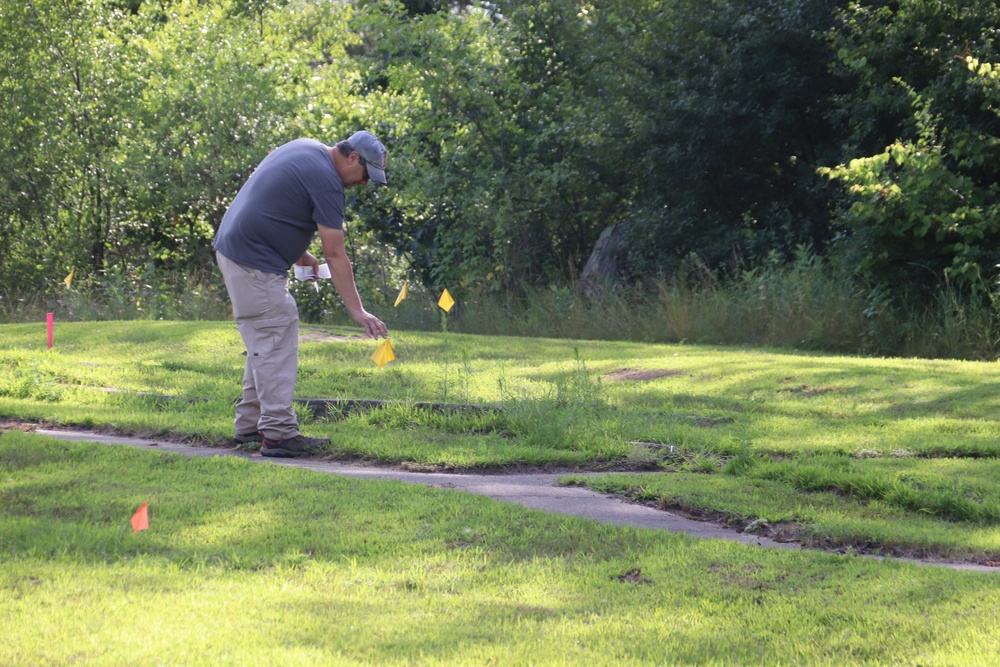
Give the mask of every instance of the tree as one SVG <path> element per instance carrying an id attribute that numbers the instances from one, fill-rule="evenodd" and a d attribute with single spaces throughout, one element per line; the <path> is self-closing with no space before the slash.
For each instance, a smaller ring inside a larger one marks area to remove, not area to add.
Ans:
<path id="1" fill-rule="evenodd" d="M 890 286 L 897 292 L 924 294 L 947 282 L 965 291 L 983 291 L 994 268 L 1000 232 L 996 201 L 1000 170 L 997 158 L 999 97 L 992 63 L 1000 59 L 995 35 L 1000 29 L 1000 7 L 991 2 L 906 0 L 853 5 L 843 10 L 832 36 L 842 76 L 855 82 L 851 94 L 836 98 L 838 117 L 850 121 L 851 132 L 841 165 L 823 172 L 847 185 L 846 196 L 837 219 L 843 230 L 834 255 L 874 284 Z"/>
<path id="2" fill-rule="evenodd" d="M 391 166 L 395 184 L 380 203 L 386 209 L 377 230 L 381 241 L 395 246 L 406 257 L 413 271 L 429 286 L 467 284 L 488 274 L 491 266 L 505 262 L 503 235 L 509 220 L 503 184 L 509 172 L 517 127 L 501 113 L 510 91 L 503 56 L 503 39 L 486 14 L 479 11 L 463 17 L 442 13 L 410 17 L 400 5 L 372 5 L 359 19 L 360 28 L 371 43 L 364 85 L 369 96 L 391 101 L 394 113 L 387 133 L 396 156 Z"/>
<path id="3" fill-rule="evenodd" d="M 257 13 L 247 14 L 227 0 L 132 4 L 124 8 L 115 0 L 0 0 L 2 89 L 8 102 L 2 109 L 0 199 L 3 275 L 0 281 L 8 287 L 39 285 L 76 267 L 78 278 L 99 273 L 111 266 L 155 264 L 188 271 L 211 266 L 211 239 L 230 198 L 268 150 L 310 127 L 329 125 L 329 114 L 352 106 L 348 97 L 316 118 L 310 93 L 334 89 L 317 73 L 345 51 L 332 46 L 332 31 L 344 36 L 350 8 L 339 4 L 254 4 Z M 261 37 L 262 20 L 267 24 L 266 36 Z"/>
<path id="4" fill-rule="evenodd" d="M 598 19 L 596 42 L 605 46 L 601 68 L 600 81 L 611 81 L 613 71 L 623 81 L 616 89 L 636 111 L 627 141 L 631 157 L 626 172 L 636 185 L 629 218 L 630 238 L 628 256 L 634 275 L 671 274 L 691 252 L 713 267 L 760 258 L 772 252 L 787 258 L 803 242 L 821 248 L 828 236 L 827 196 L 813 170 L 838 153 L 840 129 L 825 116 L 829 95 L 839 87 L 828 71 L 831 56 L 822 36 L 833 22 L 833 0 L 753 0 L 733 2 L 719 1 L 662 3 L 620 2 Z"/>
<path id="5" fill-rule="evenodd" d="M 510 288 L 562 279 L 580 270 L 608 217 L 620 210 L 621 179 L 614 160 L 605 160 L 602 152 L 625 154 L 628 146 L 597 130 L 596 122 L 608 118 L 610 111 L 587 100 L 573 65 L 586 59 L 578 54 L 589 28 L 587 16 L 568 2 L 471 9 L 463 14 L 441 13 L 413 18 L 400 7 L 389 4 L 371 5 L 361 17 L 361 29 L 369 41 L 368 95 L 392 100 L 391 130 L 394 144 L 406 155 L 406 162 L 395 162 L 394 174 L 404 187 L 387 194 L 379 227 L 382 240 L 398 247 L 426 283 Z M 600 119 L 590 116 L 599 109 Z"/>
<path id="6" fill-rule="evenodd" d="M 152 261 L 186 269 L 211 266 L 211 240 L 232 197 L 266 153 L 290 134 L 289 125 L 297 106 L 295 84 L 308 74 L 305 63 L 299 65 L 281 48 L 287 46 L 278 34 L 262 39 L 258 33 L 259 21 L 270 19 L 264 7 L 264 17 L 233 14 L 227 5 L 181 0 L 172 5 L 165 21 L 157 24 L 154 13 L 147 16 L 150 28 L 134 42 L 142 55 L 139 71 L 144 84 L 143 97 L 128 122 L 130 131 L 120 139 L 123 184 L 117 195 L 121 218 L 111 244 L 120 262 L 142 249 Z"/>
<path id="7" fill-rule="evenodd" d="M 935 104 L 909 88 L 917 137 L 896 141 L 877 154 L 819 171 L 846 184 L 851 203 L 839 216 L 850 236 L 844 238 L 843 258 L 861 275 L 875 284 L 892 286 L 897 296 L 939 287 L 947 281 L 965 292 L 988 293 L 1000 242 L 1000 185 L 996 165 L 1000 136 L 983 132 L 971 135 L 966 128 L 947 128 L 934 112 Z M 966 88 L 966 98 L 981 97 L 982 106 L 1000 117 L 1000 68 L 967 56 L 954 63 L 955 88 Z"/>
<path id="8" fill-rule="evenodd" d="M 141 83 L 136 76 L 136 54 L 126 37 L 134 28 L 133 22 L 103 0 L 73 0 L 65 3 L 52 0 L 4 0 L 0 6 L 0 42 L 3 46 L 4 126 L 0 146 L 3 155 L 2 184 L 3 217 L 12 233 L 0 251 L 8 284 L 39 284 L 39 280 L 75 266 L 99 269 L 105 263 L 107 243 L 114 221 L 117 148 L 132 104 L 140 97 Z"/>

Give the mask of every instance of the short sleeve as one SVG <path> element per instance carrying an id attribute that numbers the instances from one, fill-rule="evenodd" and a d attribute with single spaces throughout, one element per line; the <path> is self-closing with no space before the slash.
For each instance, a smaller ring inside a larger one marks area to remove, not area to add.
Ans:
<path id="1" fill-rule="evenodd" d="M 316 224 L 335 229 L 342 229 L 344 213 L 344 195 L 342 190 L 326 190 L 316 193 L 313 197 L 313 210 L 312 219 Z"/>

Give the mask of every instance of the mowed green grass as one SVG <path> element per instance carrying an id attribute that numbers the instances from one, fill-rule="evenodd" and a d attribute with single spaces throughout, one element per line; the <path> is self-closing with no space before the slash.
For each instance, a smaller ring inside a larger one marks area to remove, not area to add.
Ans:
<path id="1" fill-rule="evenodd" d="M 379 370 L 369 358 L 378 344 L 349 329 L 304 327 L 297 397 L 379 399 L 403 402 L 430 401 L 499 405 L 508 409 L 492 417 L 475 414 L 457 418 L 397 410 L 303 426 L 311 433 L 334 436 L 334 453 L 462 466 L 609 460 L 627 455 L 635 441 L 671 444 L 688 450 L 732 454 L 749 444 L 759 451 L 786 455 L 858 453 L 997 457 L 1000 453 L 1000 376 L 995 363 L 932 360 L 870 359 L 754 349 L 399 332 L 390 332 L 398 360 Z M 44 324 L 0 325 L 0 414 L 65 423 L 106 425 L 219 440 L 231 437 L 232 404 L 238 396 L 243 367 L 242 344 L 231 322 L 99 322 L 56 324 L 54 349 L 46 349 Z M 379 430 L 420 435 L 377 442 Z M 522 445 L 535 451 L 536 461 L 526 461 Z"/>
<path id="2" fill-rule="evenodd" d="M 371 665 L 667 665 L 671 664 L 864 665 L 991 665 L 1000 648 L 996 626 L 1000 612 L 1000 579 L 995 575 L 812 552 L 771 550 L 554 516 L 456 492 L 383 481 L 356 480 L 229 457 L 194 458 L 131 448 L 61 441 L 9 430 L 0 437 L 0 615 L 5 621 L 0 664 Z M 143 501 L 149 503 L 150 529 L 134 535 L 128 518 Z"/>
<path id="3" fill-rule="evenodd" d="M 1000 561 L 1000 388 L 996 363 L 910 359 L 872 359 L 777 350 L 404 332 L 390 331 L 398 360 L 379 370 L 369 358 L 378 344 L 347 328 L 304 327 L 297 394 L 301 398 L 380 399 L 390 404 L 367 412 L 319 418 L 300 410 L 303 432 L 332 438 L 329 456 L 446 469 L 496 469 L 516 465 L 631 473 L 566 480 L 705 516 L 826 549 L 987 563 Z M 228 444 L 243 365 L 242 346 L 233 324 L 224 322 L 57 322 L 53 349 L 46 349 L 44 323 L 0 326 L 0 416 L 185 439 L 210 445 Z M 444 411 L 418 408 L 419 401 L 488 407 L 484 410 Z"/>

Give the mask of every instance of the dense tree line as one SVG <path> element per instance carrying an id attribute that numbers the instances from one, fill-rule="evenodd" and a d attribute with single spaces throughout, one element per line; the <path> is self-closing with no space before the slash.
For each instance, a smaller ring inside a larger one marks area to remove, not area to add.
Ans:
<path id="1" fill-rule="evenodd" d="M 1000 85 L 996 68 L 1000 9 L 985 0 L 912 0 L 853 2 L 826 0 L 646 0 L 497 2 L 280 0 L 0 0 L 0 290 L 40 290 L 70 270 L 96 277 L 113 266 L 147 264 L 189 274 L 211 268 L 210 238 L 234 192 L 269 149 L 299 135 L 335 141 L 364 126 L 376 131 L 390 148 L 390 188 L 351 196 L 350 239 L 358 264 L 377 263 L 425 283 L 467 292 L 565 282 L 578 276 L 603 229 L 618 225 L 611 252 L 625 282 L 683 271 L 693 258 L 712 269 L 743 268 L 793 257 L 805 247 L 873 286 L 901 286 L 918 291 L 948 283 L 972 293 L 990 293 L 1000 255 L 1000 217 L 997 209 Z"/>

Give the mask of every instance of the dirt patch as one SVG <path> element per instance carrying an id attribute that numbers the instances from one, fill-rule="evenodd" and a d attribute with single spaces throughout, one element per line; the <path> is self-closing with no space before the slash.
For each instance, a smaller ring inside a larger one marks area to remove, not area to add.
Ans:
<path id="1" fill-rule="evenodd" d="M 360 335 L 350 335 L 352 336 L 339 335 L 317 330 L 307 329 L 300 329 L 299 338 L 299 342 L 355 342 L 367 340 L 366 336 Z"/>
<path id="2" fill-rule="evenodd" d="M 428 463 L 423 463 L 411 461 L 404 461 L 399 464 L 399 467 L 406 471 L 413 472 L 431 473 L 446 472 L 453 472 L 456 468 L 443 465 Z"/>
<path id="3" fill-rule="evenodd" d="M 688 415 L 684 417 L 692 423 L 697 426 L 705 428 L 710 428 L 735 422 L 735 418 L 731 417 L 721 417 L 719 418 L 703 417 L 695 415 Z"/>
<path id="4" fill-rule="evenodd" d="M 840 392 L 845 390 L 845 387 L 838 386 L 814 387 L 806 385 L 800 385 L 793 387 L 789 387 L 778 390 L 778 393 L 789 393 L 807 397 L 815 396 L 825 394 L 831 392 Z"/>
<path id="5" fill-rule="evenodd" d="M 418 401 L 411 403 L 406 403 L 399 401 L 376 399 L 307 398 L 294 398 L 293 402 L 297 405 L 308 406 L 313 412 L 314 417 L 332 419 L 354 413 L 370 411 L 380 407 L 397 406 L 407 406 L 420 410 L 428 410 L 440 412 L 465 412 L 478 413 L 495 412 L 501 410 L 497 406 L 470 404 L 444 403 Z"/>
<path id="6" fill-rule="evenodd" d="M 632 568 L 620 575 L 614 576 L 611 579 L 624 583 L 628 583 L 640 585 L 649 585 L 653 583 L 653 581 L 643 576 L 640 568 Z"/>
<path id="7" fill-rule="evenodd" d="M 0 418 L 0 432 L 11 431 L 30 432 L 34 431 L 37 425 L 33 423 L 17 421 L 4 418 Z"/>
<path id="8" fill-rule="evenodd" d="M 643 381 L 656 379 L 666 377 L 679 376 L 685 374 L 681 371 L 664 369 L 654 370 L 638 370 L 625 368 L 604 375 L 602 379 L 620 381 Z"/>
<path id="9" fill-rule="evenodd" d="M 774 583 L 756 578 L 757 573 L 763 570 L 763 566 L 754 564 L 746 564 L 738 566 L 727 563 L 708 563 L 708 570 L 728 584 L 749 590 L 768 590 L 774 588 Z"/>
<path id="10" fill-rule="evenodd" d="M 50 422 L 44 420 L 36 421 L 0 418 L 0 433 L 7 431 L 16 431 L 31 433 L 39 429 L 64 430 L 71 430 L 75 432 L 91 433 L 97 436 L 108 436 L 130 438 L 138 438 L 166 443 L 189 444 L 210 447 L 229 444 L 229 442 L 215 443 L 201 440 L 183 435 L 170 433 L 126 430 L 111 426 L 95 426 Z"/>

